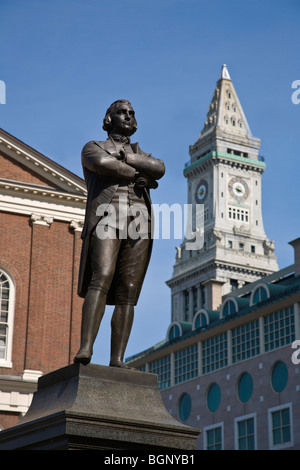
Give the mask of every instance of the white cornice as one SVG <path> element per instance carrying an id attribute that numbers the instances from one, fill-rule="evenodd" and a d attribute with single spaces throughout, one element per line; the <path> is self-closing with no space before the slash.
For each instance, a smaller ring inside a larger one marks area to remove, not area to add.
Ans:
<path id="1" fill-rule="evenodd" d="M 25 197 L 19 192 L 13 195 L 11 194 L 5 194 L 0 188 L 0 211 L 10 213 L 28 216 L 29 218 L 33 214 L 42 214 L 44 217 L 59 221 L 70 222 L 74 220 L 80 223 L 84 220 L 85 212 L 85 204 L 81 201 L 75 202 L 64 199 L 64 200 L 57 199 L 49 200 L 34 198 L 29 196 Z"/>
<path id="2" fill-rule="evenodd" d="M 13 138 L 8 135 L 4 131 L 0 129 L 0 150 L 15 160 L 41 176 L 60 188 L 69 192 L 73 192 L 82 195 L 86 195 L 86 189 L 84 181 L 81 182 L 79 177 L 74 176 L 61 166 L 56 164 L 43 155 L 32 149 L 28 148 L 21 142 L 15 143 Z"/>
<path id="3" fill-rule="evenodd" d="M 31 214 L 31 218 L 30 219 L 32 224 L 40 225 L 49 227 L 52 223 L 53 221 L 53 217 L 48 217 L 41 214 L 33 214 L 35 213 Z"/>
<path id="4" fill-rule="evenodd" d="M 71 192 L 66 192 L 45 186 L 26 183 L 21 183 L 21 182 L 3 179 L 0 178 L 0 194 L 3 192 L 7 194 L 19 193 L 23 195 L 23 197 L 39 198 L 64 201 L 75 202 L 83 204 L 87 203 L 86 202 L 86 196 L 81 194 L 75 194 Z"/>

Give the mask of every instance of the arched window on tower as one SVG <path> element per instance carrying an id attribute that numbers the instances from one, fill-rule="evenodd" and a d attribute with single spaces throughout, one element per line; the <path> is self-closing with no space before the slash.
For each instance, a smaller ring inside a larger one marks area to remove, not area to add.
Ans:
<path id="1" fill-rule="evenodd" d="M 13 280 L 11 276 L 2 268 L 0 268 L 0 367 L 12 367 L 12 346 L 13 324 L 14 311 L 15 297 L 15 285 Z"/>

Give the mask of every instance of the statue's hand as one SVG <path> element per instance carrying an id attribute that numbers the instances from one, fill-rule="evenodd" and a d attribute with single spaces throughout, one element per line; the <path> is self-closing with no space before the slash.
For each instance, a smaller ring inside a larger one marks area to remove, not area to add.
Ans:
<path id="1" fill-rule="evenodd" d="M 123 149 L 121 149 L 116 155 L 116 157 L 117 159 L 125 162 L 126 160 L 127 154 L 126 156 L 126 151 Z"/>
<path id="2" fill-rule="evenodd" d="M 139 188 L 143 188 L 156 189 L 158 186 L 158 184 L 156 180 L 147 175 L 143 173 L 137 173 L 136 177 L 135 178 L 135 185 Z"/>

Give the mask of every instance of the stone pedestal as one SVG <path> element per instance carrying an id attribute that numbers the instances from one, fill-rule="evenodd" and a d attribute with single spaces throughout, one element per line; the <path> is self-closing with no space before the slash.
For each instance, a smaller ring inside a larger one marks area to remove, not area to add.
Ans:
<path id="1" fill-rule="evenodd" d="M 38 382 L 38 389 L 35 393 L 30 408 L 19 424 L 0 433 L 0 450 L 27 449 L 55 449 L 134 450 L 196 450 L 196 438 L 200 433 L 200 429 L 190 428 L 175 420 L 166 410 L 158 388 L 156 375 L 138 371 L 114 368 L 92 364 L 87 365 L 73 364 L 41 377 Z"/>

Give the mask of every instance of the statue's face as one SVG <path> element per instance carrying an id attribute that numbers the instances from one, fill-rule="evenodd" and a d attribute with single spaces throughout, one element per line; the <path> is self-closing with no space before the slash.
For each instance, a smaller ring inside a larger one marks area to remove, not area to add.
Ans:
<path id="1" fill-rule="evenodd" d="M 111 119 L 111 133 L 120 134 L 120 135 L 129 136 L 135 132 L 136 126 L 135 114 L 133 109 L 129 104 L 123 103 L 116 108 L 110 113 Z"/>

